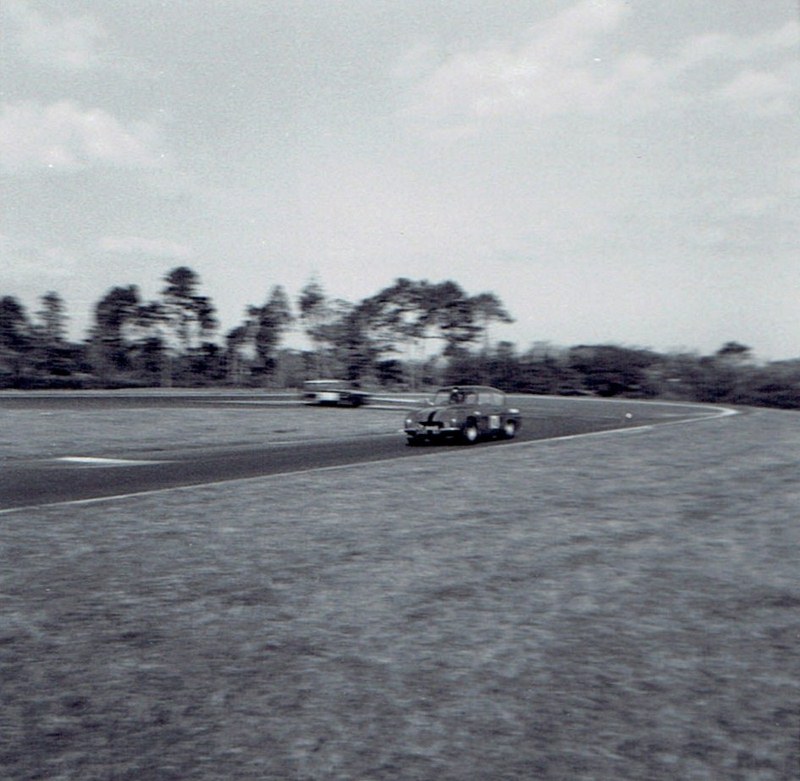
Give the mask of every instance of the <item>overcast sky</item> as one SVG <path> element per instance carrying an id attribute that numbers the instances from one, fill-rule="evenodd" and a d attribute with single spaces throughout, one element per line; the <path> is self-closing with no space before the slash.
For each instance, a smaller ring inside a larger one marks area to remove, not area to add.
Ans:
<path id="1" fill-rule="evenodd" d="M 138 284 L 145 298 L 155 297 L 168 270 L 180 264 L 195 268 L 218 310 L 223 335 L 240 322 L 247 305 L 264 303 L 273 284 L 284 285 L 292 300 L 313 275 L 332 297 L 356 301 L 400 278 L 457 281 L 469 292 L 495 291 L 517 322 L 493 328 L 492 338 L 513 340 L 521 350 L 540 340 L 563 346 L 598 343 L 711 352 L 730 339 L 746 343 L 763 359 L 800 357 L 800 24 L 797 0 L 309 0 L 0 0 L 0 295 L 15 295 L 34 313 L 43 292 L 56 289 L 66 301 L 73 337 L 84 337 L 96 301 L 113 285 Z"/>

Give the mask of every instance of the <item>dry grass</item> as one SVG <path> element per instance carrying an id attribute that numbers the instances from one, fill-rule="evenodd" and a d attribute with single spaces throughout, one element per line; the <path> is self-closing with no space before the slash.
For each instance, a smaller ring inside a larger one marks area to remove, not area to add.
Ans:
<path id="1" fill-rule="evenodd" d="M 3 678 L 0 764 L 9 779 L 258 779 L 482 781 L 486 779 L 794 779 L 800 771 L 800 621 L 798 464 L 800 415 L 759 411 L 749 415 L 644 432 L 558 442 L 435 452 L 426 457 L 78 506 L 60 507 L 2 515 L 0 654 Z"/>

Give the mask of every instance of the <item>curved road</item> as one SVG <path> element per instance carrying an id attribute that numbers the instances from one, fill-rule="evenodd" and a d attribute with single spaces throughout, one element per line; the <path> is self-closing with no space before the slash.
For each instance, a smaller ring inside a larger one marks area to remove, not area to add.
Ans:
<path id="1" fill-rule="evenodd" d="M 7 462 L 0 472 L 0 510 L 131 494 L 173 487 L 197 485 L 265 475 L 303 471 L 350 464 L 418 456 L 436 451 L 444 453 L 456 446 L 438 445 L 414 448 L 406 447 L 404 435 L 398 434 L 360 436 L 335 440 L 321 440 L 248 447 L 215 447 L 200 453 L 195 450 L 161 450 L 151 455 L 138 451 L 128 460 L 123 452 L 115 459 L 29 459 Z M 515 441 L 522 442 L 713 417 L 722 413 L 720 409 L 698 406 L 539 397 L 515 399 L 523 411 L 523 428 Z M 112 405 L 141 404 L 142 397 L 108 399 L 99 395 L 95 397 L 83 397 L 72 403 Z M 5 398 L 0 403 L 4 407 L 48 403 L 47 397 Z M 203 403 L 192 395 L 159 399 L 166 405 Z M 506 442 L 485 442 L 474 447 L 509 447 Z M 223 406 L 230 398 L 218 397 L 211 403 Z M 70 404 L 63 395 L 49 404 Z M 636 411 L 633 418 L 625 416 L 629 409 Z"/>

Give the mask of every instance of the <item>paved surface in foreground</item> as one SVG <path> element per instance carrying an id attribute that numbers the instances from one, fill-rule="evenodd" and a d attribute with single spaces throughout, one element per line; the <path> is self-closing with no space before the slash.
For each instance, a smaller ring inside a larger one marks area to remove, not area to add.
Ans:
<path id="1" fill-rule="evenodd" d="M 99 457 L 84 453 L 65 453 L 56 458 L 28 459 L 7 463 L 0 473 L 0 510 L 130 494 L 169 488 L 196 485 L 260 476 L 311 470 L 448 451 L 451 447 L 439 445 L 408 449 L 400 432 L 383 435 L 344 436 L 340 439 L 288 442 L 252 447 L 212 447 L 199 452 L 181 445 L 153 452 L 125 450 Z M 592 399 L 518 398 L 525 422 L 516 442 L 523 442 L 689 420 L 716 414 L 712 407 L 612 401 Z M 6 408 L 40 406 L 57 409 L 76 407 L 124 408 L 130 406 L 182 406 L 207 405 L 210 410 L 230 405 L 251 404 L 256 414 L 259 406 L 285 405 L 287 401 L 256 394 L 205 396 L 189 394 L 123 396 L 70 394 L 66 395 L 11 396 L 0 400 L 0 405 Z M 506 442 L 485 442 L 476 447 L 506 446 Z M 403 412 L 398 411 L 398 427 Z"/>

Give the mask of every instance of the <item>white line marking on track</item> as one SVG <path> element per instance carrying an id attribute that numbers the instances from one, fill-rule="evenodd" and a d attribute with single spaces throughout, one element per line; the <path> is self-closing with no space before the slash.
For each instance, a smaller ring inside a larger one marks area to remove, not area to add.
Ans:
<path id="1" fill-rule="evenodd" d="M 124 499 L 151 496 L 165 493 L 191 491 L 201 488 L 224 484 L 245 483 L 260 480 L 283 479 L 288 477 L 317 472 L 335 471 L 379 464 L 398 459 L 371 460 L 360 462 L 305 469 L 229 480 L 219 480 L 190 485 L 147 490 L 116 495 L 64 501 L 20 507 L 0 509 L 0 515 L 28 510 L 43 509 L 54 507 L 87 505 Z M 740 414 L 736 409 L 724 408 L 713 409 L 709 415 L 677 421 L 617 429 L 611 429 L 537 440 L 506 443 L 503 448 L 540 446 L 549 443 L 591 437 L 606 436 L 614 434 L 644 432 L 663 427 L 710 421 Z M 479 447 L 453 450 L 449 455 L 469 454 L 473 455 L 481 451 Z M 413 456 L 417 458 L 442 457 L 440 452 Z"/>
<path id="2" fill-rule="evenodd" d="M 81 464 L 96 466 L 119 466 L 142 465 L 152 465 L 164 462 L 155 460 L 125 459 L 121 458 L 109 458 L 81 456 L 65 456 L 52 459 L 62 462 Z"/>
<path id="3" fill-rule="evenodd" d="M 732 416 L 740 414 L 737 410 L 729 408 L 722 408 L 702 417 L 679 419 L 681 420 L 654 423 L 615 429 L 608 429 L 578 434 L 565 435 L 543 439 L 509 443 L 506 447 L 522 447 L 551 442 L 558 442 L 584 438 L 605 436 L 613 434 L 626 434 L 650 431 L 664 427 L 702 422 Z"/>

